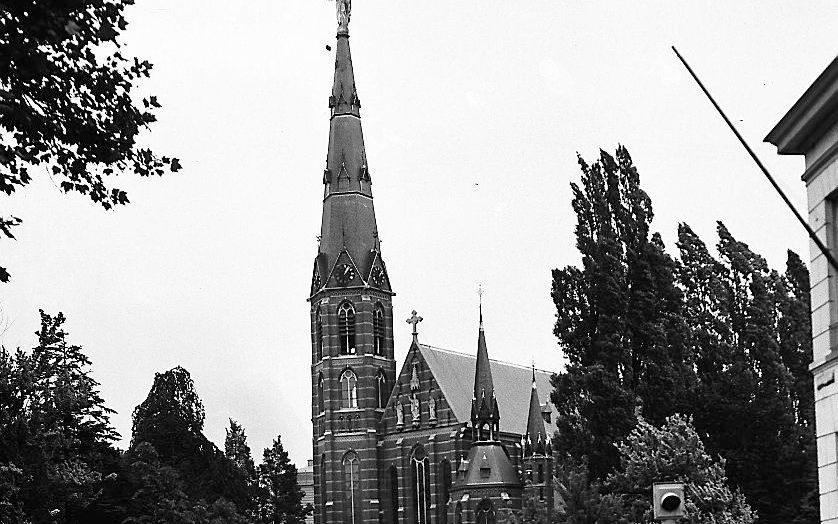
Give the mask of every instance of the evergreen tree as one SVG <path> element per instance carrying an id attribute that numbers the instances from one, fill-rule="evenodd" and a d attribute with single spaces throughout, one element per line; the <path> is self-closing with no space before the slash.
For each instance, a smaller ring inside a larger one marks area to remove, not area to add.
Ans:
<path id="1" fill-rule="evenodd" d="M 39 344 L 28 354 L 18 350 L 13 356 L 4 348 L 0 349 L 0 515 L 24 515 L 33 522 L 73 522 L 96 505 L 103 483 L 103 469 L 117 460 L 117 456 L 110 443 L 117 437 L 109 422 L 109 415 L 114 412 L 107 408 L 98 391 L 98 384 L 89 374 L 90 361 L 78 346 L 69 343 L 63 327 L 66 318 L 60 313 L 53 317 L 41 311 L 41 325 L 37 335 Z"/>
<path id="2" fill-rule="evenodd" d="M 279 435 L 271 447 L 264 450 L 263 461 L 259 466 L 259 484 L 263 491 L 260 503 L 260 521 L 265 524 L 296 524 L 305 522 L 305 518 L 314 510 L 310 504 L 303 506 L 302 501 L 304 493 L 298 484 L 296 467 L 289 459 L 288 454 L 283 447 Z"/>
<path id="3" fill-rule="evenodd" d="M 583 266 L 553 270 L 552 298 L 558 310 L 555 331 L 568 362 L 565 372 L 555 376 L 553 400 L 559 412 L 557 446 L 564 455 L 587 459 L 593 478 L 601 478 L 617 464 L 619 458 L 614 443 L 624 438 L 635 425 L 635 406 L 642 403 L 652 421 L 660 422 L 668 415 L 685 408 L 689 392 L 694 386 L 691 357 L 688 351 L 686 324 L 681 316 L 682 293 L 676 284 L 677 264 L 665 251 L 659 236 L 648 232 L 653 213 L 650 199 L 640 187 L 638 173 L 626 149 L 620 145 L 614 157 L 601 150 L 599 160 L 590 166 L 580 157 L 582 185 L 572 184 L 574 209 L 577 215 L 576 238 Z"/>
<path id="4" fill-rule="evenodd" d="M 256 471 L 250 448 L 247 443 L 247 438 L 243 427 L 231 418 L 229 419 L 230 427 L 226 429 L 225 446 L 225 455 L 238 469 L 247 479 L 256 479 Z"/>
<path id="5" fill-rule="evenodd" d="M 694 524 L 714 523 L 721 524 L 752 524 L 757 516 L 750 508 L 742 494 L 728 486 L 723 459 L 714 459 L 707 452 L 689 418 L 676 415 L 669 418 L 661 428 L 657 428 L 640 417 L 637 426 L 620 446 L 621 464 L 618 472 L 608 476 L 607 487 L 613 494 L 613 500 L 620 500 L 619 521 L 630 523 L 646 523 L 652 520 L 651 495 L 653 483 L 664 480 L 685 483 L 685 506 L 687 517 L 682 521 Z"/>
<path id="6" fill-rule="evenodd" d="M 133 429 L 131 450 L 143 443 L 148 443 L 155 449 L 161 464 L 172 467 L 180 474 L 186 494 L 193 500 L 203 500 L 211 504 L 223 498 L 233 503 L 244 512 L 253 505 L 246 478 L 224 454 L 202 434 L 205 412 L 190 375 L 184 368 L 176 367 L 164 373 L 156 374 L 152 387 L 147 397 L 134 411 Z"/>

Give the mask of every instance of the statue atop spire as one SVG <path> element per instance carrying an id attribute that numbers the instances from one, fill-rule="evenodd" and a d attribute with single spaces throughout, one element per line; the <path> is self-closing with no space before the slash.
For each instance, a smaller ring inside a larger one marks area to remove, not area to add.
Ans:
<path id="1" fill-rule="evenodd" d="M 336 6 L 338 25 L 338 33 L 348 33 L 348 25 L 351 15 L 351 0 L 336 0 Z"/>

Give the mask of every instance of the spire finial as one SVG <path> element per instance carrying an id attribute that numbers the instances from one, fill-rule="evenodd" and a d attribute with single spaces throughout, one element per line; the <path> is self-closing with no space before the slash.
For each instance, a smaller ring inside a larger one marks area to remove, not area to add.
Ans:
<path id="1" fill-rule="evenodd" d="M 482 297 L 484 292 L 482 286 L 482 284 L 479 284 L 478 288 L 479 304 L 479 326 L 482 331 L 483 328 L 482 305 Z"/>
<path id="2" fill-rule="evenodd" d="M 532 387 L 535 388 L 536 388 L 536 379 L 535 375 L 534 358 L 532 361 Z"/>
<path id="3" fill-rule="evenodd" d="M 336 0 L 336 9 L 338 24 L 338 33 L 348 33 L 348 25 L 351 15 L 351 0 Z"/>

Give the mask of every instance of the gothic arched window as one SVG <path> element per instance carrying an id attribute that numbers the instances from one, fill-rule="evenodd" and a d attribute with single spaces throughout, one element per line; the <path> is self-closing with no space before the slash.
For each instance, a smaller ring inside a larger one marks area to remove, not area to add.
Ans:
<path id="1" fill-rule="evenodd" d="M 352 370 L 348 369 L 342 373 L 340 380 L 341 384 L 341 408 L 357 408 L 357 380 L 356 376 Z"/>
<path id="2" fill-rule="evenodd" d="M 359 461 L 356 452 L 350 451 L 345 455 L 343 460 L 344 494 L 344 522 L 355 524 L 362 524 L 361 489 Z"/>
<path id="3" fill-rule="evenodd" d="M 377 408 L 385 408 L 388 398 L 388 394 L 385 374 L 383 369 L 379 369 L 376 379 L 377 399 Z"/>
<path id="4" fill-rule="evenodd" d="M 374 346 L 374 355 L 384 355 L 385 335 L 385 331 L 384 310 L 380 303 L 376 305 L 376 306 L 373 312 L 373 324 Z"/>
<path id="5" fill-rule="evenodd" d="M 326 479 L 326 455 L 322 454 L 320 461 L 319 480 L 320 492 L 320 496 L 319 500 L 320 504 L 321 522 L 327 522 L 326 511 L 327 506 L 326 505 L 327 484 Z"/>
<path id="6" fill-rule="evenodd" d="M 317 401 L 318 413 L 322 413 L 325 412 L 325 398 L 324 385 L 325 381 L 322 373 L 320 373 L 318 378 L 317 391 Z"/>
<path id="7" fill-rule="evenodd" d="M 319 361 L 323 358 L 323 315 L 322 310 L 318 308 L 316 313 L 315 324 L 315 338 L 316 360 Z"/>
<path id="8" fill-rule="evenodd" d="M 414 449 L 411 458 L 412 480 L 413 506 L 414 516 L 413 522 L 420 524 L 426 524 L 429 522 L 428 515 L 428 509 L 430 505 L 430 481 L 429 460 L 424 447 L 420 445 Z"/>
<path id="9" fill-rule="evenodd" d="M 539 483 L 543 483 L 544 481 L 544 468 L 543 464 L 539 464 L 538 466 L 537 481 Z"/>
<path id="10" fill-rule="evenodd" d="M 391 502 L 390 506 L 391 514 L 391 522 L 398 523 L 399 495 L 399 484 L 397 468 L 394 466 L 389 467 L 390 485 L 390 490 Z"/>
<path id="11" fill-rule="evenodd" d="M 491 499 L 485 498 L 480 501 L 477 508 L 476 523 L 479 524 L 496 524 L 495 512 Z"/>
<path id="12" fill-rule="evenodd" d="M 450 498 L 450 490 L 452 482 L 450 462 L 445 458 L 439 463 L 437 476 L 438 482 L 438 493 L 437 504 L 439 517 L 437 521 L 441 524 L 447 524 L 448 508 L 448 502 Z"/>
<path id="13" fill-rule="evenodd" d="M 340 337 L 341 354 L 353 354 L 356 352 L 355 343 L 355 311 L 353 305 L 349 302 L 345 302 L 338 308 L 338 318 Z"/>
<path id="14" fill-rule="evenodd" d="M 461 524 L 463 523 L 462 512 L 462 503 L 458 501 L 456 505 L 455 514 L 455 524 Z"/>

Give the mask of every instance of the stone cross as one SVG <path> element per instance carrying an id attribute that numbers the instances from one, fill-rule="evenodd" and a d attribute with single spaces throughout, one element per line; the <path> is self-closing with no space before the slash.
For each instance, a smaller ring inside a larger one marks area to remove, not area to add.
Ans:
<path id="1" fill-rule="evenodd" d="M 422 317 L 417 315 L 417 310 L 412 310 L 412 316 L 406 320 L 406 322 L 413 325 L 413 330 L 412 334 L 415 341 L 418 337 L 417 324 L 424 320 Z"/>

